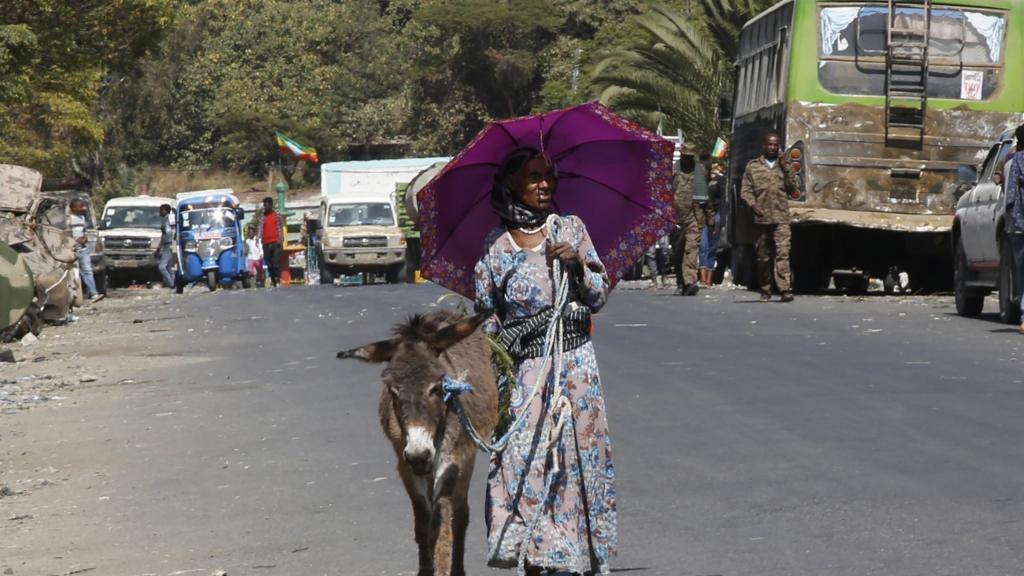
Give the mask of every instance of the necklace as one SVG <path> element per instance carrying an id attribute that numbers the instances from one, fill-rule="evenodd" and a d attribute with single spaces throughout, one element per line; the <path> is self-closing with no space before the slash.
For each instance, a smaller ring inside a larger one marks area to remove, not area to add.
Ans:
<path id="1" fill-rule="evenodd" d="M 522 228 L 519 229 L 520 232 L 526 235 L 534 235 L 539 233 L 543 231 L 546 225 L 546 223 L 532 229 Z"/>

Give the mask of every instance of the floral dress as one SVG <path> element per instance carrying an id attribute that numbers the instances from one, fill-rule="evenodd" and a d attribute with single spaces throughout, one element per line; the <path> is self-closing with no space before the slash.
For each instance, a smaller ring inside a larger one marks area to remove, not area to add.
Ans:
<path id="1" fill-rule="evenodd" d="M 548 365 L 545 388 L 527 405 L 544 358 L 527 358 L 516 361 L 517 382 L 510 406 L 513 418 L 529 409 L 528 421 L 510 438 L 506 450 L 491 457 L 485 511 L 488 534 L 488 563 L 495 567 L 516 567 L 522 546 L 527 545 L 526 562 L 532 566 L 581 573 L 610 573 L 609 557 L 615 553 L 617 538 L 614 470 L 604 402 L 593 345 L 590 341 L 564 354 L 562 376 L 572 407 L 573 427 L 549 456 L 541 432 L 552 405 L 552 392 L 556 387 Z M 530 316 L 553 304 L 552 276 L 544 254 L 545 242 L 535 249 L 520 249 L 503 227 L 493 230 L 486 240 L 486 250 L 475 269 L 476 309 L 503 311 L 505 319 Z M 571 242 L 584 260 L 586 269 L 573 306 L 586 306 L 597 312 L 605 303 L 609 287 L 608 277 L 582 221 L 575 216 L 564 217 L 560 240 Z M 484 327 L 493 333 L 501 330 L 498 313 Z M 550 473 L 551 489 L 545 493 Z"/>

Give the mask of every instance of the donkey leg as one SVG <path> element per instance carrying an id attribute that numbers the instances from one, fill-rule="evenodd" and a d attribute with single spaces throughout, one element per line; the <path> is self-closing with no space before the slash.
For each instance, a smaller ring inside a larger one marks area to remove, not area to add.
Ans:
<path id="1" fill-rule="evenodd" d="M 433 511 L 422 481 L 417 479 L 408 466 L 404 462 L 401 455 L 396 448 L 399 460 L 399 475 L 405 487 L 413 507 L 415 540 L 418 547 L 419 568 L 417 576 L 434 576 L 435 572 L 434 561 L 434 541 L 436 537 L 430 533 L 437 531 L 431 530 Z"/>
<path id="2" fill-rule="evenodd" d="M 432 526 L 432 514 L 428 503 L 418 495 L 411 495 L 413 506 L 415 529 L 415 539 L 418 546 L 419 568 L 416 576 L 434 576 L 434 543 L 436 531 Z"/>
<path id="3" fill-rule="evenodd" d="M 472 461 L 463 470 L 458 479 L 450 499 L 452 535 L 451 565 L 450 576 L 465 576 L 464 562 L 465 542 L 466 533 L 470 518 L 468 499 L 469 486 L 472 472 Z"/>

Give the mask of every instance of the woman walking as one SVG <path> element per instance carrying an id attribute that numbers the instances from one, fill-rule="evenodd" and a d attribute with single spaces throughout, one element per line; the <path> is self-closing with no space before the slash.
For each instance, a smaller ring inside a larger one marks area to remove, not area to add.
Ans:
<path id="1" fill-rule="evenodd" d="M 605 305 L 610 281 L 582 220 L 572 215 L 549 220 L 558 179 L 552 162 L 537 149 L 523 148 L 511 152 L 497 173 L 489 201 L 503 223 L 488 235 L 483 256 L 475 267 L 476 309 L 496 312 L 485 328 L 501 337 L 515 360 L 516 379 L 509 408 L 513 419 L 527 411 L 525 424 L 513 433 L 505 449 L 491 457 L 485 512 L 488 534 L 488 564 L 495 567 L 515 567 L 524 557 L 527 575 L 555 571 L 581 574 L 610 573 L 609 557 L 615 553 L 617 536 L 614 472 L 604 401 L 594 349 L 589 337 L 590 314 Z M 545 361 L 544 341 L 559 280 L 553 276 L 553 261 L 557 260 L 568 284 L 568 302 L 563 313 L 562 362 Z M 572 418 L 558 418 L 569 411 Z"/>

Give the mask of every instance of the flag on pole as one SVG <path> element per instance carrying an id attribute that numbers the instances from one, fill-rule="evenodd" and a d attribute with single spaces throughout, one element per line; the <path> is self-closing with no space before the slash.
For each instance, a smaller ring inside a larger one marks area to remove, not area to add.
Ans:
<path id="1" fill-rule="evenodd" d="M 319 163 L 317 152 L 315 148 L 302 145 L 279 132 L 274 133 L 277 145 L 281 153 L 287 153 L 292 155 L 299 160 L 306 160 L 315 163 Z"/>
<path id="2" fill-rule="evenodd" d="M 721 137 L 717 137 L 712 151 L 711 156 L 716 159 L 723 159 L 726 157 L 728 150 L 728 144 Z"/>

